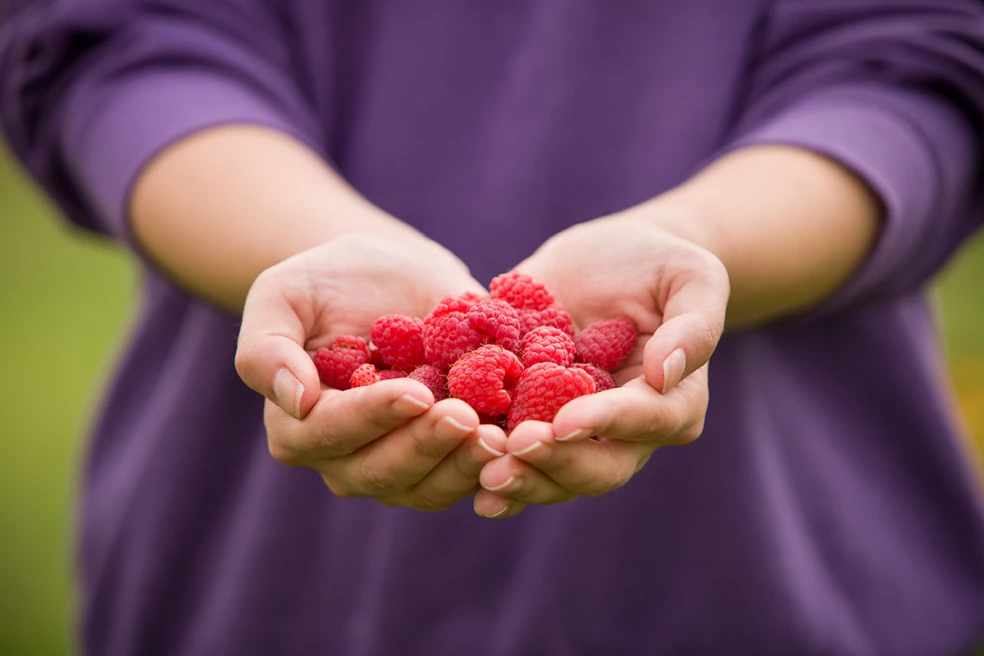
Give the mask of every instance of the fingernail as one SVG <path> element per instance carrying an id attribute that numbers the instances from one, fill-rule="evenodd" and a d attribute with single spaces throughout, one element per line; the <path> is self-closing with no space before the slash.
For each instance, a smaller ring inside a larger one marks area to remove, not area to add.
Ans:
<path id="1" fill-rule="evenodd" d="M 484 517 L 492 519 L 500 517 L 507 513 L 510 507 L 508 504 L 502 508 L 502 509 L 495 513 L 490 515 L 483 515 Z"/>
<path id="2" fill-rule="evenodd" d="M 586 429 L 579 429 L 565 436 L 561 437 L 555 437 L 556 440 L 561 442 L 570 441 L 574 441 L 584 439 L 592 435 L 593 431 Z"/>
<path id="3" fill-rule="evenodd" d="M 296 377 L 286 368 L 280 368 L 276 374 L 273 383 L 273 390 L 278 406 L 295 418 L 300 420 L 300 407 L 301 401 L 304 391 L 304 387 Z"/>
<path id="4" fill-rule="evenodd" d="M 397 413 L 410 416 L 416 416 L 428 410 L 430 406 L 426 403 L 410 395 L 403 395 L 393 402 L 392 407 Z"/>
<path id="5" fill-rule="evenodd" d="M 543 446 L 543 443 L 539 441 L 536 441 L 520 451 L 516 452 L 513 452 L 513 455 L 518 456 L 524 456 L 530 454 L 538 449 Z"/>
<path id="6" fill-rule="evenodd" d="M 670 354 L 665 360 L 663 364 L 664 378 L 664 383 L 662 393 L 667 394 L 673 387 L 679 383 L 683 376 L 686 368 L 686 353 L 681 349 L 677 349 Z"/>
<path id="7" fill-rule="evenodd" d="M 512 485 L 517 478 L 514 476 L 510 476 L 505 482 L 497 486 L 493 487 L 485 487 L 486 490 L 493 492 L 501 491 Z"/>
<path id="8" fill-rule="evenodd" d="M 478 440 L 479 445 L 492 455 L 496 457 L 500 457 L 505 455 L 505 451 L 501 451 L 497 450 L 488 444 L 483 437 L 479 437 Z"/>
<path id="9" fill-rule="evenodd" d="M 451 417 L 444 417 L 435 424 L 435 434 L 439 439 L 446 440 L 451 440 L 460 438 L 475 430 L 464 425 Z"/>

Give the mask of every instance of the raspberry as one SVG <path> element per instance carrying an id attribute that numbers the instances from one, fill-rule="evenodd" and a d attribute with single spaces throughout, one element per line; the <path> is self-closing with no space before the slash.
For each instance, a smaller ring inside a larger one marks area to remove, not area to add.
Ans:
<path id="1" fill-rule="evenodd" d="M 569 366 L 573 361 L 576 352 L 574 342 L 562 329 L 547 326 L 543 326 L 534 329 L 527 333 L 521 340 L 520 346 L 522 363 L 526 368 L 541 362 L 551 362 L 564 366 Z"/>
<path id="2" fill-rule="evenodd" d="M 532 420 L 552 422 L 560 408 L 574 398 L 594 393 L 595 389 L 594 382 L 590 374 L 581 369 L 569 368 L 549 362 L 544 362 L 532 366 L 524 371 L 515 388 L 514 401 L 508 412 L 508 430 L 513 430 L 521 421 Z"/>
<path id="3" fill-rule="evenodd" d="M 578 355 L 585 361 L 600 367 L 610 372 L 615 370 L 631 352 L 635 346 L 637 339 L 637 330 L 634 322 L 630 318 L 623 316 L 608 320 L 596 322 L 587 326 L 575 340 L 575 344 Z"/>
<path id="4" fill-rule="evenodd" d="M 574 338 L 574 325 L 573 320 L 568 312 L 562 307 L 556 305 L 552 305 L 542 310 L 520 310 L 521 326 L 521 335 L 524 335 L 531 330 L 538 327 L 545 326 L 553 327 L 561 329 L 571 337 Z"/>
<path id="5" fill-rule="evenodd" d="M 496 277 L 491 281 L 490 290 L 492 298 L 501 300 L 518 309 L 543 310 L 554 303 L 554 296 L 545 286 L 528 275 L 516 271 L 512 271 Z"/>
<path id="6" fill-rule="evenodd" d="M 490 415 L 500 415 L 508 410 L 512 401 L 510 392 L 523 372 L 523 367 L 516 354 L 494 345 L 488 345 L 466 354 L 453 364 L 448 374 L 448 388 L 451 396 L 466 401 L 476 412 Z"/>
<path id="7" fill-rule="evenodd" d="M 392 368 L 406 372 L 411 371 L 418 366 L 425 363 L 423 339 L 423 329 L 424 325 L 422 319 L 396 314 L 379 317 L 374 323 L 370 332 L 373 345 L 377 348 L 383 361 Z"/>
<path id="8" fill-rule="evenodd" d="M 587 363 L 575 363 L 569 366 L 586 371 L 593 379 L 595 383 L 595 392 L 600 392 L 606 390 L 615 388 L 617 386 L 615 381 L 611 374 L 603 369 L 593 364 Z"/>
<path id="9" fill-rule="evenodd" d="M 467 352 L 486 344 L 496 344 L 511 352 L 519 348 L 520 321 L 517 310 L 502 301 L 486 299 L 474 304 L 460 298 L 445 297 L 424 320 L 423 337 L 426 359 L 433 364 L 446 368 Z"/>
<path id="10" fill-rule="evenodd" d="M 474 304 L 480 302 L 489 298 L 489 296 L 485 295 L 472 291 L 468 291 L 463 294 L 459 297 L 463 300 Z"/>
<path id="11" fill-rule="evenodd" d="M 328 347 L 322 347 L 314 354 L 313 359 L 321 380 L 324 384 L 335 389 L 344 390 L 350 388 L 350 378 L 355 370 L 360 366 L 370 361 L 370 357 L 368 347 L 362 338 L 353 336 L 341 336 Z"/>
<path id="12" fill-rule="evenodd" d="M 350 378 L 350 384 L 352 388 L 363 387 L 373 384 L 382 380 L 380 373 L 373 364 L 369 363 L 358 366 L 352 374 Z"/>
<path id="13" fill-rule="evenodd" d="M 383 361 L 382 356 L 378 348 L 375 348 L 374 345 L 370 345 L 370 350 L 371 362 L 381 371 L 386 368 L 387 364 Z"/>
<path id="14" fill-rule="evenodd" d="M 362 337 L 350 335 L 342 335 L 335 339 L 333 343 L 329 346 L 332 348 L 343 348 L 359 350 L 367 354 L 369 353 L 369 347 L 367 343 Z"/>
<path id="15" fill-rule="evenodd" d="M 388 369 L 386 370 L 382 370 L 378 372 L 380 376 L 381 380 L 386 380 L 407 377 L 407 375 L 405 372 L 397 370 Z"/>
<path id="16" fill-rule="evenodd" d="M 434 396 L 435 400 L 441 400 L 448 397 L 447 378 L 443 371 L 434 366 L 425 364 L 417 368 L 409 374 L 409 378 L 420 382 L 430 389 Z"/>

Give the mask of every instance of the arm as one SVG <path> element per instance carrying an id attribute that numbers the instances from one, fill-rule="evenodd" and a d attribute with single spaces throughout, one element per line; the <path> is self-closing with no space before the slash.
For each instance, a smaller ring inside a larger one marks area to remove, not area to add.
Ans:
<path id="1" fill-rule="evenodd" d="M 758 324 L 809 308 L 827 298 L 847 280 L 869 252 L 877 237 L 882 209 L 869 187 L 839 164 L 808 151 L 782 146 L 765 146 L 735 151 L 716 161 L 681 187 L 637 209 L 639 217 L 704 247 L 719 257 L 728 271 L 731 283 L 731 294 L 727 312 L 727 325 L 733 329 Z"/>
<path id="2" fill-rule="evenodd" d="M 241 312 L 248 290 L 260 272 L 293 255 L 344 234 L 356 233 L 420 243 L 420 248 L 438 249 L 437 245 L 365 200 L 313 152 L 284 134 L 244 124 L 209 130 L 196 134 L 165 150 L 140 172 L 132 196 L 131 222 L 134 239 L 153 261 L 184 287 L 234 312 Z"/>
<path id="3" fill-rule="evenodd" d="M 477 414 L 459 399 L 436 400 L 426 387 L 406 377 L 367 388 L 342 391 L 322 387 L 308 350 L 327 345 L 341 334 L 366 334 L 376 317 L 390 313 L 423 315 L 444 295 L 482 290 L 463 264 L 449 252 L 358 196 L 328 165 L 319 120 L 297 83 L 269 4 L 244 0 L 235 3 L 77 2 L 56 12 L 36 7 L 16 16 L 0 38 L 0 119 L 16 153 L 75 223 L 129 243 L 184 288 L 243 316 L 235 366 L 245 382 L 266 397 L 265 416 L 270 453 L 283 463 L 313 467 L 337 495 L 374 497 L 388 504 L 433 510 L 449 507 L 476 487 L 481 466 L 504 451 L 505 435 L 497 426 L 480 426 Z"/>
<path id="4" fill-rule="evenodd" d="M 644 204 L 574 227 L 554 237 L 521 266 L 547 283 L 580 323 L 626 313 L 650 336 L 616 376 L 621 388 L 575 399 L 559 411 L 551 426 L 528 421 L 509 434 L 509 456 L 486 465 L 480 478 L 485 489 L 525 503 L 551 503 L 605 492 L 626 483 L 659 447 L 690 442 L 700 434 L 708 400 L 706 364 L 721 334 L 726 303 L 729 327 L 760 325 L 796 315 L 804 320 L 904 294 L 920 288 L 984 218 L 981 137 L 984 120 L 984 8 L 971 0 L 881 0 L 857 4 L 826 0 L 772 0 L 733 134 L 692 179 Z M 475 502 L 484 514 L 495 513 L 504 503 L 480 493 Z"/>

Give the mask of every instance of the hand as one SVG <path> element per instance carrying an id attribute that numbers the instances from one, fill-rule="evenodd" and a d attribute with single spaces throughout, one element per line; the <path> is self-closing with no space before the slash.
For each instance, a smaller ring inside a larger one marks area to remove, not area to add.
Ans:
<path id="1" fill-rule="evenodd" d="M 614 377 L 622 387 L 575 399 L 562 408 L 551 424 L 530 421 L 518 425 L 507 438 L 507 456 L 493 460 L 481 472 L 482 489 L 473 501 L 478 515 L 510 517 L 527 504 L 563 503 L 580 495 L 597 496 L 625 484 L 660 446 L 686 444 L 700 436 L 708 403 L 707 363 L 721 335 L 729 293 L 728 274 L 721 263 L 712 253 L 659 227 L 648 206 L 575 226 L 553 237 L 516 268 L 542 281 L 570 312 L 579 329 L 594 321 L 625 315 L 633 319 L 641 332 L 637 347 Z"/>
<path id="2" fill-rule="evenodd" d="M 375 318 L 391 312 L 423 317 L 445 295 L 484 291 L 460 261 L 442 247 L 425 239 L 393 241 L 369 235 L 345 235 L 303 252 L 268 269 L 255 280 L 246 299 L 236 358 L 237 371 L 248 385 L 266 397 L 265 418 L 269 450 L 280 463 L 315 468 L 336 495 L 373 497 L 386 504 L 441 511 L 477 489 L 480 468 L 505 451 L 506 436 L 497 426 L 479 425 L 479 417 L 467 404 L 455 398 L 436 402 L 427 387 L 408 378 L 389 380 L 365 387 L 342 391 L 322 387 L 309 353 L 344 334 L 367 335 Z"/>

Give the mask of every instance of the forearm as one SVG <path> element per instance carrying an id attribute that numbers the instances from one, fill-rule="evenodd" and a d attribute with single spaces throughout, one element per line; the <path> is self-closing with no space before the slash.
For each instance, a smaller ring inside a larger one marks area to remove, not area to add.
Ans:
<path id="1" fill-rule="evenodd" d="M 140 246 L 156 264 L 187 290 L 238 313 L 253 281 L 260 272 L 283 259 L 341 234 L 357 232 L 400 238 L 424 238 L 420 234 L 368 202 L 311 151 L 289 137 L 271 130 L 244 125 L 218 128 L 198 133 L 165 150 L 143 169 L 134 187 L 130 207 L 133 234 Z"/>
<path id="2" fill-rule="evenodd" d="M 875 196 L 861 180 L 833 161 L 804 150 L 780 146 L 765 146 L 736 151 L 718 160 L 682 186 L 637 208 L 647 219 L 714 252 L 724 263 L 732 280 L 727 319 L 729 327 L 744 327 L 761 323 L 800 311 L 822 302 L 850 277 L 871 249 L 878 233 L 881 209 Z"/>

